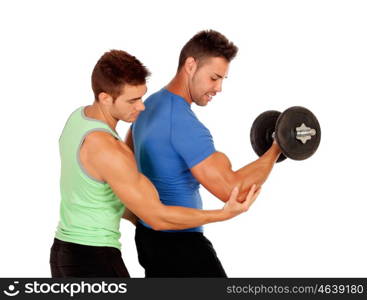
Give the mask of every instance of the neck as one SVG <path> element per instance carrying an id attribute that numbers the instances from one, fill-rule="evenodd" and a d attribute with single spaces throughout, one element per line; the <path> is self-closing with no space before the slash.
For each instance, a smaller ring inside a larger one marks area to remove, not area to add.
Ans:
<path id="1" fill-rule="evenodd" d="M 107 112 L 99 102 L 95 101 L 92 105 L 86 107 L 84 113 L 85 111 L 86 116 L 103 122 L 107 124 L 110 128 L 116 131 L 116 127 L 118 120 L 116 119 Z"/>
<path id="2" fill-rule="evenodd" d="M 176 75 L 171 81 L 165 88 L 169 91 L 185 99 L 185 101 L 189 103 L 191 106 L 192 100 L 191 95 L 188 86 L 188 78 L 181 72 L 180 72 L 176 74 Z"/>

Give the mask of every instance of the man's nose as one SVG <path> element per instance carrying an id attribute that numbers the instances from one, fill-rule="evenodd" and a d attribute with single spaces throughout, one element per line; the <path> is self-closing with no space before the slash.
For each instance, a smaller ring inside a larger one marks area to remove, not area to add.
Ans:
<path id="1" fill-rule="evenodd" d="M 218 93 L 222 91 L 222 80 L 218 80 L 218 81 L 215 86 L 215 91 Z"/>
<path id="2" fill-rule="evenodd" d="M 143 100 L 139 100 L 137 103 L 136 110 L 139 111 L 143 111 L 145 110 L 145 106 L 143 102 L 141 101 Z"/>

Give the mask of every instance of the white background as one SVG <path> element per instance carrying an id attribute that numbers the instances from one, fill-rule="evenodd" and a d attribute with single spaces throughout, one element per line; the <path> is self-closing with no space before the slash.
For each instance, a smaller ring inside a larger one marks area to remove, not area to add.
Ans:
<path id="1" fill-rule="evenodd" d="M 123 49 L 137 56 L 152 72 L 148 85 L 148 96 L 169 82 L 175 73 L 180 49 L 197 31 L 210 28 L 222 32 L 240 48 L 238 56 L 233 62 L 223 90 L 206 108 L 193 107 L 199 118 L 211 131 L 217 148 L 228 155 L 235 170 L 255 159 L 249 140 L 249 131 L 254 118 L 267 109 L 283 110 L 290 106 L 303 105 L 315 113 L 322 127 L 322 139 L 318 152 L 308 160 L 300 162 L 287 160 L 275 167 L 260 196 L 249 212 L 228 222 L 206 225 L 206 232 L 230 277 L 339 276 L 367 276 L 366 210 L 367 206 L 365 169 L 367 165 L 366 153 L 367 45 L 367 4 L 363 1 L 81 1 L 34 1 L 2 1 L 0 5 L 0 29 L 1 33 L 0 60 L 1 103 L 0 192 L 0 277 L 49 277 L 49 251 L 58 221 L 59 197 L 59 167 L 58 138 L 69 114 L 78 107 L 92 103 L 93 96 L 90 84 L 91 71 L 99 57 L 109 49 Z M 122 254 L 132 277 L 144 277 L 144 272 L 138 263 L 133 239 L 134 226 L 122 220 Z M 220 208 L 223 204 L 202 188 L 204 208 Z M 119 124 L 118 131 L 122 137 L 126 132 L 127 124 Z"/>

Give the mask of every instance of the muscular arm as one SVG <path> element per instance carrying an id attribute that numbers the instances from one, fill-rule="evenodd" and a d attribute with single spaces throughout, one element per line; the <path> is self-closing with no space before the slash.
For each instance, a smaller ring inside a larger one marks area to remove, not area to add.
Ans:
<path id="1" fill-rule="evenodd" d="M 125 206 L 125 211 L 121 218 L 123 218 L 129 221 L 134 225 L 136 225 L 138 218 L 126 207 Z M 132 152 L 134 152 L 134 147 L 132 133 L 131 127 L 129 127 L 125 137 L 125 144 L 129 147 Z"/>
<path id="2" fill-rule="evenodd" d="M 107 182 L 115 193 L 128 209 L 156 230 L 179 229 L 185 229 L 200 226 L 204 224 L 228 219 L 246 210 L 253 201 L 250 198 L 249 204 L 241 207 L 235 206 L 237 194 L 232 193 L 232 197 L 231 206 L 225 206 L 224 209 L 214 210 L 201 210 L 189 208 L 163 205 L 159 199 L 158 193 L 152 184 L 145 176 L 138 172 L 133 154 L 129 148 L 123 143 L 115 140 L 112 136 L 107 133 L 101 132 L 90 133 L 86 139 L 83 146 L 91 168 L 101 179 Z"/>
<path id="3" fill-rule="evenodd" d="M 279 146 L 274 143 L 270 149 L 265 154 L 255 161 L 234 172 L 233 170 L 230 161 L 226 155 L 220 152 L 216 152 L 211 155 L 191 169 L 193 176 L 208 190 L 214 195 L 223 201 L 227 201 L 229 195 L 234 186 L 239 186 L 241 190 L 237 201 L 244 201 L 249 190 L 253 184 L 260 186 L 265 182 L 271 171 L 275 162 L 280 154 Z"/>

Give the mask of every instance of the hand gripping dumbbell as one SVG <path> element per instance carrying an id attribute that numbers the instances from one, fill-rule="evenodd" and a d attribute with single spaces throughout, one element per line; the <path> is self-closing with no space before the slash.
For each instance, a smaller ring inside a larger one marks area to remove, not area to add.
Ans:
<path id="1" fill-rule="evenodd" d="M 315 153 L 319 145 L 321 137 L 321 131 L 319 123 L 314 114 L 306 108 L 299 106 L 295 106 L 289 108 L 282 113 L 278 111 L 272 110 L 267 111 L 259 115 L 255 120 L 251 128 L 250 137 L 252 146 L 257 155 L 261 156 L 272 146 L 274 138 L 282 152 L 277 161 L 280 162 L 287 158 L 298 160 L 303 160 L 308 158 Z"/>

